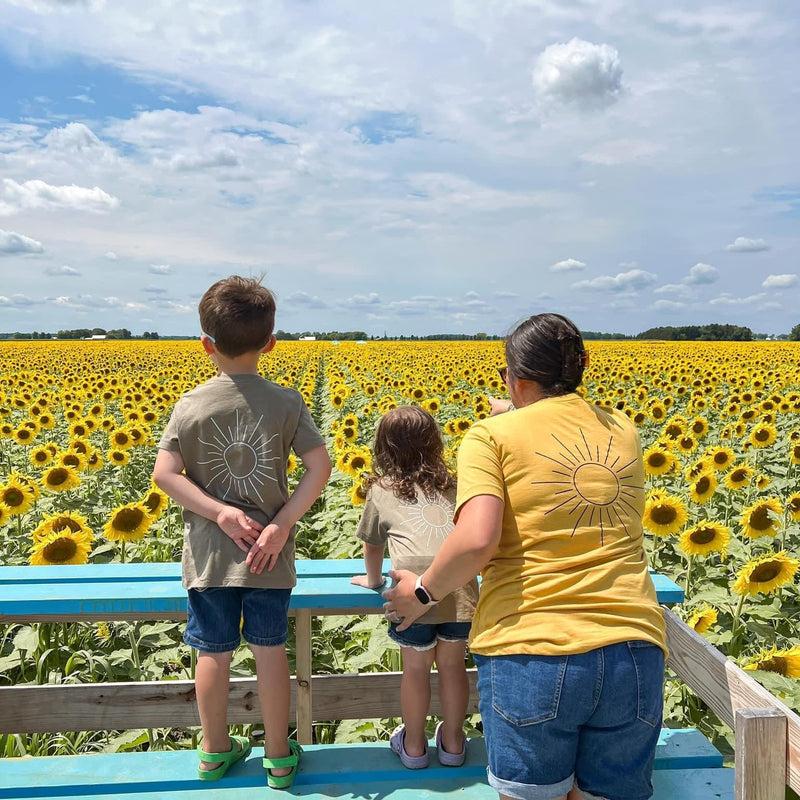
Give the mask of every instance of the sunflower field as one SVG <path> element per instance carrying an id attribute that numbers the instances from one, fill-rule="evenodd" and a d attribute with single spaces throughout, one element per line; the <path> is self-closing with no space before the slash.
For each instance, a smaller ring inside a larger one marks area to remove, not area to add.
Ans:
<path id="1" fill-rule="evenodd" d="M 800 638 L 797 631 L 800 528 L 800 345 L 788 343 L 589 342 L 590 362 L 581 391 L 590 402 L 624 411 L 640 429 L 648 483 L 644 525 L 651 566 L 684 586 L 687 600 L 678 611 L 689 624 L 795 709 L 800 710 Z M 0 342 L 0 565 L 179 561 L 183 529 L 180 511 L 150 480 L 157 442 L 178 397 L 216 372 L 197 342 Z M 298 526 L 297 549 L 302 558 L 341 558 L 361 555 L 354 533 L 364 498 L 361 477 L 370 467 L 372 438 L 381 414 L 400 404 L 419 404 L 439 420 L 452 465 L 461 439 L 474 421 L 489 415 L 489 395 L 504 395 L 497 368 L 504 363 L 499 342 L 352 343 L 282 342 L 260 362 L 263 376 L 301 392 L 328 444 L 335 468 L 323 495 Z M 193 676 L 192 652 L 182 643 L 180 623 L 13 624 L 0 629 L 0 680 L 1 684 L 187 678 Z M 316 672 L 396 671 L 400 661 L 378 617 L 315 618 L 314 656 Z M 1 755 L 47 754 L 187 745 L 194 731 L 167 730 L 0 736 Z M 686 686 L 668 679 L 665 712 L 668 726 L 697 726 L 725 750 L 732 735 Z M 317 741 L 385 738 L 393 721 L 373 720 L 317 726 Z M 241 647 L 234 659 L 233 674 L 254 674 L 250 651 Z M 287 466 L 292 483 L 302 470 L 293 456 Z"/>

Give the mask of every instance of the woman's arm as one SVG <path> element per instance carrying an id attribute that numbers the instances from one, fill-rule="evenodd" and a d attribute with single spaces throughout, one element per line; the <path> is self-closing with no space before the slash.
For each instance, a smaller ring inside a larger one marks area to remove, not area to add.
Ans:
<path id="1" fill-rule="evenodd" d="M 492 495 L 478 495 L 467 500 L 459 511 L 457 523 L 443 544 L 430 567 L 422 574 L 422 584 L 436 601 L 441 599 L 473 579 L 489 561 L 496 550 L 501 536 L 504 505 L 503 500 Z M 383 596 L 388 602 L 384 605 L 388 615 L 395 613 L 404 620 L 397 630 L 405 630 L 429 608 L 417 599 L 413 589 L 418 575 L 404 570 L 391 570 L 389 576 L 398 583 L 394 588 L 384 591 Z"/>

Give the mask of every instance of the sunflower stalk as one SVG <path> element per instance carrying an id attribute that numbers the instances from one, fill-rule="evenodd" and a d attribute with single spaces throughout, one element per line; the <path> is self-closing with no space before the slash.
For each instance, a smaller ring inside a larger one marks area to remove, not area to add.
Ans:
<path id="1" fill-rule="evenodd" d="M 132 658 L 137 671 L 138 679 L 142 680 L 141 659 L 139 651 L 140 641 L 137 636 L 138 626 L 134 625 L 128 629 L 128 638 L 131 648 Z M 152 728 L 147 728 L 147 734 L 150 750 L 154 750 L 155 741 L 154 732 Z M 122 545 L 124 549 L 124 540 Z"/>

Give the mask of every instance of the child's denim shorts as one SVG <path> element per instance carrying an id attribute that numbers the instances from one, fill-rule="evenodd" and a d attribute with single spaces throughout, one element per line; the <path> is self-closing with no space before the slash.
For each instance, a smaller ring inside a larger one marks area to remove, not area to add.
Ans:
<path id="1" fill-rule="evenodd" d="M 393 641 L 402 647 L 411 647 L 420 652 L 434 648 L 438 640 L 447 641 L 468 641 L 471 627 L 471 622 L 448 622 L 436 624 L 413 623 L 410 627 L 401 632 L 397 631 L 398 623 L 390 623 L 389 636 Z"/>
<path id="2" fill-rule="evenodd" d="M 236 587 L 218 587 L 201 590 L 188 589 L 188 620 L 183 639 L 185 643 L 198 650 L 211 653 L 231 652 L 239 646 L 243 637 L 248 644 L 266 647 L 284 645 L 288 636 L 288 611 L 291 589 L 267 589 Z"/>
<path id="3" fill-rule="evenodd" d="M 662 718 L 664 667 L 664 653 L 659 647 L 644 641 L 630 641 L 607 646 L 578 655 L 560 656 L 513 655 L 489 657 L 473 654 L 478 670 L 479 705 L 488 752 L 490 785 L 503 795 L 522 800 L 549 800 L 566 795 L 575 783 L 587 800 L 646 800 L 652 796 L 651 774 Z"/>

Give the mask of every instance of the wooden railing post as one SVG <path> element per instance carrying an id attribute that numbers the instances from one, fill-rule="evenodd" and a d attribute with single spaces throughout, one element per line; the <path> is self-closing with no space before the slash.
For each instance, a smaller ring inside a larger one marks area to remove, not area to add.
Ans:
<path id="1" fill-rule="evenodd" d="M 312 710 L 312 654 L 311 609 L 297 609 L 295 613 L 295 622 L 296 688 L 296 705 L 297 739 L 300 744 L 311 744 L 313 715 Z"/>
<path id="2" fill-rule="evenodd" d="M 787 718 L 780 710 L 767 708 L 743 708 L 735 711 L 735 800 L 784 800 L 787 773 L 786 760 Z"/>

